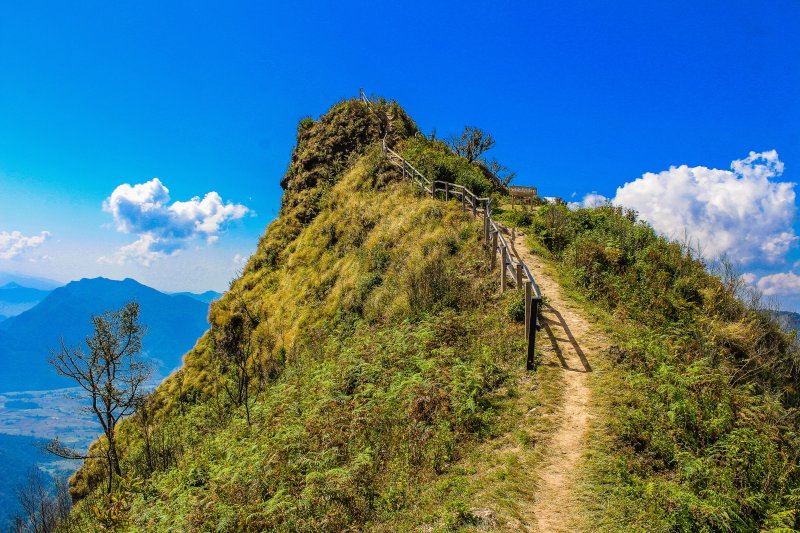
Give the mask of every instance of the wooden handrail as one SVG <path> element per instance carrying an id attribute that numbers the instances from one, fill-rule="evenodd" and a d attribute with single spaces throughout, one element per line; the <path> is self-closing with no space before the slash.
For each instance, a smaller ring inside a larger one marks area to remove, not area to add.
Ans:
<path id="1" fill-rule="evenodd" d="M 403 157 L 388 146 L 386 140 L 388 133 L 388 123 L 382 143 L 382 150 L 392 164 L 401 168 L 404 177 L 408 177 L 424 191 L 435 198 L 438 184 L 442 185 L 446 201 L 454 194 L 460 194 L 464 205 L 468 199 L 473 216 L 479 217 L 478 206 L 483 203 L 484 239 L 491 248 L 492 268 L 494 268 L 496 253 L 500 255 L 501 290 L 505 292 L 508 272 L 517 289 L 524 289 L 525 315 L 525 331 L 527 343 L 526 369 L 534 371 L 536 366 L 535 353 L 536 332 L 541 328 L 538 316 L 543 300 L 541 292 L 527 265 L 522 261 L 515 261 L 501 230 L 505 228 L 492 219 L 492 199 L 488 197 L 479 197 L 465 186 L 441 180 L 431 180 L 426 177 Z M 370 111 L 374 112 L 373 103 L 360 88 L 360 98 Z M 522 278 L 524 273 L 524 283 Z"/>

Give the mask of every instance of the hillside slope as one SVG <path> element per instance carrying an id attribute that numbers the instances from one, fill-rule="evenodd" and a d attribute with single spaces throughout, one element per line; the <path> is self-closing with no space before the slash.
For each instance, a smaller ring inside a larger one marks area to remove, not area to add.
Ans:
<path id="1" fill-rule="evenodd" d="M 577 502 L 584 515 L 583 530 L 617 531 L 792 531 L 800 529 L 800 416 L 800 352 L 795 334 L 789 334 L 728 264 L 706 265 L 693 250 L 659 236 L 633 213 L 614 206 L 572 210 L 559 202 L 542 206 L 533 215 L 508 212 L 499 216 L 526 233 L 526 242 L 537 254 L 537 264 L 548 266 L 559 281 L 562 294 L 587 312 L 613 343 L 603 357 L 595 358 L 588 381 L 594 405 L 587 438 L 588 450 L 578 466 Z"/>

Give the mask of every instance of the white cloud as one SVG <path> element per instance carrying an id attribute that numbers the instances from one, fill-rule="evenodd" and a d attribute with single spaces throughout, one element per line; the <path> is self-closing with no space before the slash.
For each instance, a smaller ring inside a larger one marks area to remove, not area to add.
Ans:
<path id="1" fill-rule="evenodd" d="M 673 238 L 688 238 L 693 245 L 698 245 L 706 257 L 717 258 L 725 254 L 742 264 L 760 261 L 774 263 L 782 260 L 798 238 L 792 229 L 795 213 L 795 183 L 773 180 L 783 173 L 784 166 L 775 150 L 760 153 L 752 152 L 744 159 L 733 161 L 730 170 L 714 169 L 702 166 L 692 167 L 684 165 L 657 173 L 646 173 L 641 177 L 618 188 L 612 203 L 634 209 L 659 232 Z M 597 201 L 596 195 L 587 195 L 583 202 Z"/>
<path id="2" fill-rule="evenodd" d="M 611 201 L 606 197 L 595 192 L 593 192 L 584 196 L 581 202 L 568 202 L 568 209 L 591 208 L 602 206 L 607 204 Z"/>
<path id="3" fill-rule="evenodd" d="M 174 254 L 188 246 L 190 242 L 201 240 L 210 245 L 215 243 L 230 221 L 240 219 L 251 211 L 242 204 L 224 203 L 219 194 L 213 191 L 206 194 L 202 199 L 195 197 L 186 202 L 176 201 L 170 204 L 169 191 L 157 177 L 145 183 L 133 185 L 125 184 L 119 185 L 103 203 L 103 210 L 113 215 L 116 229 L 123 233 L 133 233 L 139 237 L 136 241 L 119 249 L 112 258 L 102 257 L 98 260 L 107 263 L 123 263 L 132 258 L 147 266 L 160 257 Z"/>
<path id="4" fill-rule="evenodd" d="M 741 275 L 740 277 L 742 281 L 749 285 L 753 285 L 757 278 L 757 275 L 753 273 L 749 272 Z"/>
<path id="5" fill-rule="evenodd" d="M 247 257 L 240 254 L 235 254 L 233 258 L 233 263 L 237 265 L 241 265 L 245 264 L 248 258 Z"/>
<path id="6" fill-rule="evenodd" d="M 12 259 L 31 249 L 38 247 L 52 235 L 47 231 L 42 231 L 39 235 L 27 236 L 18 231 L 2 231 L 0 234 L 0 259 Z"/>
<path id="7" fill-rule="evenodd" d="M 800 295 L 800 277 L 792 272 L 784 272 L 767 275 L 759 279 L 756 285 L 761 292 L 766 296 L 777 296 Z"/>

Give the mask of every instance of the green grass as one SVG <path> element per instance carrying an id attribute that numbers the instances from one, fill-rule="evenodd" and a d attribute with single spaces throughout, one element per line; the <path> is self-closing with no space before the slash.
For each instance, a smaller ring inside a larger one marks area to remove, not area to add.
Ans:
<path id="1" fill-rule="evenodd" d="M 587 529 L 611 531 L 737 531 L 798 529 L 798 429 L 797 350 L 793 336 L 782 332 L 769 310 L 762 307 L 728 269 L 715 274 L 691 252 L 658 236 L 632 214 L 610 207 L 569 211 L 562 205 L 540 207 L 526 225 L 532 249 L 540 248 L 544 262 L 552 261 L 563 288 L 614 341 L 610 351 L 598 361 L 590 380 L 596 410 L 581 494 L 588 512 Z M 514 225 L 514 216 L 504 212 L 505 222 Z"/>

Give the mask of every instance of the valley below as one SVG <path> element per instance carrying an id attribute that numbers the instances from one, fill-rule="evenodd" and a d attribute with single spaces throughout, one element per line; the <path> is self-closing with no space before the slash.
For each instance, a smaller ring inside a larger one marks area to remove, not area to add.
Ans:
<path id="1" fill-rule="evenodd" d="M 18 509 L 17 492 L 24 483 L 31 471 L 38 468 L 52 478 L 71 475 L 79 466 L 79 462 L 57 458 L 43 449 L 45 444 L 57 436 L 68 446 L 84 451 L 98 435 L 101 429 L 96 419 L 85 410 L 86 404 L 79 396 L 80 388 L 68 388 L 54 390 L 0 393 L 0 471 L 5 472 L 0 478 L 0 529 L 4 529 Z"/>

